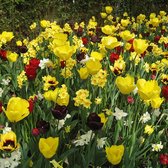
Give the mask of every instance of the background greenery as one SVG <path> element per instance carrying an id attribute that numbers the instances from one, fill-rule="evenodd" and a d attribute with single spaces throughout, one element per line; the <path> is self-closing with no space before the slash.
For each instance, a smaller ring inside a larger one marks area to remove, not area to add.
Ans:
<path id="1" fill-rule="evenodd" d="M 43 0 L 0 0 L 0 32 L 5 31 L 3 30 L 9 31 L 13 31 L 17 35 L 27 36 L 29 33 L 29 27 L 32 22 L 37 21 L 43 19 L 55 20 L 61 24 L 68 21 L 86 21 L 93 15 L 100 19 L 99 14 L 103 7 L 107 5 L 112 5 L 114 8 L 113 15 L 121 15 L 125 10 L 132 16 L 136 16 L 141 13 L 146 14 L 150 14 L 148 13 L 154 12 L 158 13 L 160 10 L 164 10 L 168 9 L 168 4 L 167 0 L 103 0 L 47 0 L 49 1 Z"/>

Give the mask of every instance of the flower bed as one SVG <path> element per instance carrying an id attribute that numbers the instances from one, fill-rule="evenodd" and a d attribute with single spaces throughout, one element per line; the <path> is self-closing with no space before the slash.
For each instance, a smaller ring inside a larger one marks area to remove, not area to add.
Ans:
<path id="1" fill-rule="evenodd" d="M 12 32 L 2 32 L 0 35 L 0 74 L 0 132 L 0 167 L 31 167 L 36 168 L 64 167 L 75 168 L 100 167 L 104 168 L 111 167 L 125 167 L 129 168 L 138 167 L 160 167 L 168 165 L 168 68 L 168 37 L 168 16 L 165 11 L 161 11 L 158 15 L 151 13 L 149 17 L 141 14 L 135 18 L 130 18 L 125 12 L 122 18 L 116 17 L 112 15 L 112 6 L 106 6 L 100 14 L 105 23 L 101 26 L 97 23 L 95 17 L 91 18 L 87 24 L 83 22 L 71 24 L 67 23 L 62 27 L 55 22 L 43 20 L 38 23 L 33 23 L 30 27 L 32 34 L 26 39 L 16 42 L 15 51 L 9 48 L 9 43 L 16 41 Z M 37 29 L 40 33 L 35 37 Z"/>

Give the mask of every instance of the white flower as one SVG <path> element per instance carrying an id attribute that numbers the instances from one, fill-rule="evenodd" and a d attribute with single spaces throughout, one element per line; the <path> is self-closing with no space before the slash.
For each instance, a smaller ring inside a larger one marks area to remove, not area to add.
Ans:
<path id="1" fill-rule="evenodd" d="M 145 114 L 144 113 L 142 117 L 141 115 L 140 122 L 141 120 L 143 124 L 144 123 L 148 122 L 151 118 L 149 113 L 147 111 Z"/>
<path id="2" fill-rule="evenodd" d="M 154 109 L 153 114 L 157 117 L 161 114 L 160 109 L 159 111 L 159 107 L 158 109 Z"/>
<path id="3" fill-rule="evenodd" d="M 120 109 L 116 107 L 115 109 L 115 113 L 112 114 L 115 116 L 116 120 L 121 120 L 123 118 L 121 117 L 126 117 L 128 114 L 124 112 L 122 111 L 124 110 L 120 110 Z"/>
<path id="4" fill-rule="evenodd" d="M 3 156 L 5 157 L 3 158 L 2 156 L 0 159 L 0 168 L 14 168 L 18 167 L 18 166 L 20 163 L 21 157 L 21 153 L 19 149 L 18 149 L 14 151 L 13 151 L 10 156 L 10 157 Z"/>
<path id="5" fill-rule="evenodd" d="M 85 53 L 85 59 L 83 59 L 79 62 L 83 64 L 87 62 L 90 58 L 87 53 L 86 55 Z"/>
<path id="6" fill-rule="evenodd" d="M 45 69 L 45 68 L 47 65 L 48 64 L 51 62 L 48 58 L 46 59 L 47 58 L 43 58 L 43 60 L 40 60 L 40 62 L 39 66 L 41 69 Z"/>
<path id="7" fill-rule="evenodd" d="M 157 152 L 161 151 L 162 148 L 163 150 L 163 146 L 161 140 L 159 144 L 152 144 L 152 151 L 156 151 Z"/>
<path id="8" fill-rule="evenodd" d="M 9 77 L 8 79 L 2 79 L 2 80 L 1 84 L 7 86 L 9 85 L 10 81 Z"/>
<path id="9" fill-rule="evenodd" d="M 38 91 L 38 92 L 37 96 L 39 100 L 42 100 L 44 98 L 42 94 Z"/>
<path id="10" fill-rule="evenodd" d="M 2 97 L 3 91 L 2 87 L 1 89 L 0 87 L 0 97 Z"/>
<path id="11" fill-rule="evenodd" d="M 138 87 L 136 87 L 133 91 L 134 96 L 136 93 L 137 95 L 138 90 Z"/>
<path id="12" fill-rule="evenodd" d="M 61 120 L 58 121 L 58 130 L 60 130 L 64 125 L 66 120 L 72 116 L 69 114 L 67 114 L 65 118 Z"/>
<path id="13" fill-rule="evenodd" d="M 91 130 L 89 131 L 85 134 L 82 135 L 78 138 L 79 139 L 74 141 L 75 146 L 82 146 L 86 145 L 90 142 L 91 138 L 92 140 L 95 135 Z"/>
<path id="14" fill-rule="evenodd" d="M 106 139 L 108 138 L 106 137 L 101 138 L 99 139 L 98 137 L 97 141 L 97 145 L 98 149 L 102 149 L 104 147 Z"/>

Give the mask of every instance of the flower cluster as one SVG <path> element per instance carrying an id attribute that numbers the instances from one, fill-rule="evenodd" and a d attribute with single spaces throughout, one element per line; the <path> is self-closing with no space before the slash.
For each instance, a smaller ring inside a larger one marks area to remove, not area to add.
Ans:
<path id="1" fill-rule="evenodd" d="M 98 23 L 93 15 L 87 23 L 83 22 L 79 23 L 66 23 L 60 26 L 56 21 L 42 20 L 39 22 L 34 22 L 30 27 L 34 34 L 24 39 L 15 39 L 14 33 L 5 31 L 0 34 L 0 126 L 0 167 L 17 167 L 20 163 L 20 167 L 73 167 L 100 167 L 105 168 L 117 165 L 119 167 L 160 167 L 168 165 L 168 82 L 168 14 L 164 11 L 160 11 L 158 14 L 152 13 L 148 16 L 141 14 L 136 17 L 129 16 L 126 12 L 120 17 L 113 15 L 114 9 L 110 6 L 106 6 L 99 15 L 103 18 L 102 23 Z M 10 49 L 10 42 L 14 47 Z M 9 127 L 4 126 L 7 122 Z"/>

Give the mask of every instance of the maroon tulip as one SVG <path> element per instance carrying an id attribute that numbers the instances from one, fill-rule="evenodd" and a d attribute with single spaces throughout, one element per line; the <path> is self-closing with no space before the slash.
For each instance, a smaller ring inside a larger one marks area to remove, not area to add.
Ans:
<path id="1" fill-rule="evenodd" d="M 165 99 L 168 100 L 168 85 L 164 85 L 166 86 L 162 86 L 162 94 Z"/>
<path id="2" fill-rule="evenodd" d="M 83 60 L 84 58 L 85 60 L 85 52 L 81 52 L 77 54 L 76 57 L 77 61 L 79 62 Z"/>
<path id="3" fill-rule="evenodd" d="M 3 105 L 1 101 L 0 104 L 0 113 L 2 113 L 3 112 L 2 107 Z"/>
<path id="4" fill-rule="evenodd" d="M 90 113 L 87 119 L 87 124 L 90 129 L 94 131 L 99 130 L 103 127 L 103 123 L 101 123 L 101 118 L 95 113 Z"/>
<path id="5" fill-rule="evenodd" d="M 20 53 L 26 53 L 28 50 L 26 46 L 18 46 L 18 49 Z"/>
<path id="6" fill-rule="evenodd" d="M 44 134 L 49 131 L 50 127 L 50 126 L 49 122 L 48 122 L 44 120 L 39 120 L 38 122 L 37 120 L 36 127 L 40 132 L 40 133 Z"/>
<path id="7" fill-rule="evenodd" d="M 66 115 L 68 112 L 68 110 L 66 106 L 61 106 L 57 104 L 56 105 L 54 109 L 52 109 L 52 113 L 54 117 L 55 118 L 59 120 L 64 119 Z"/>

